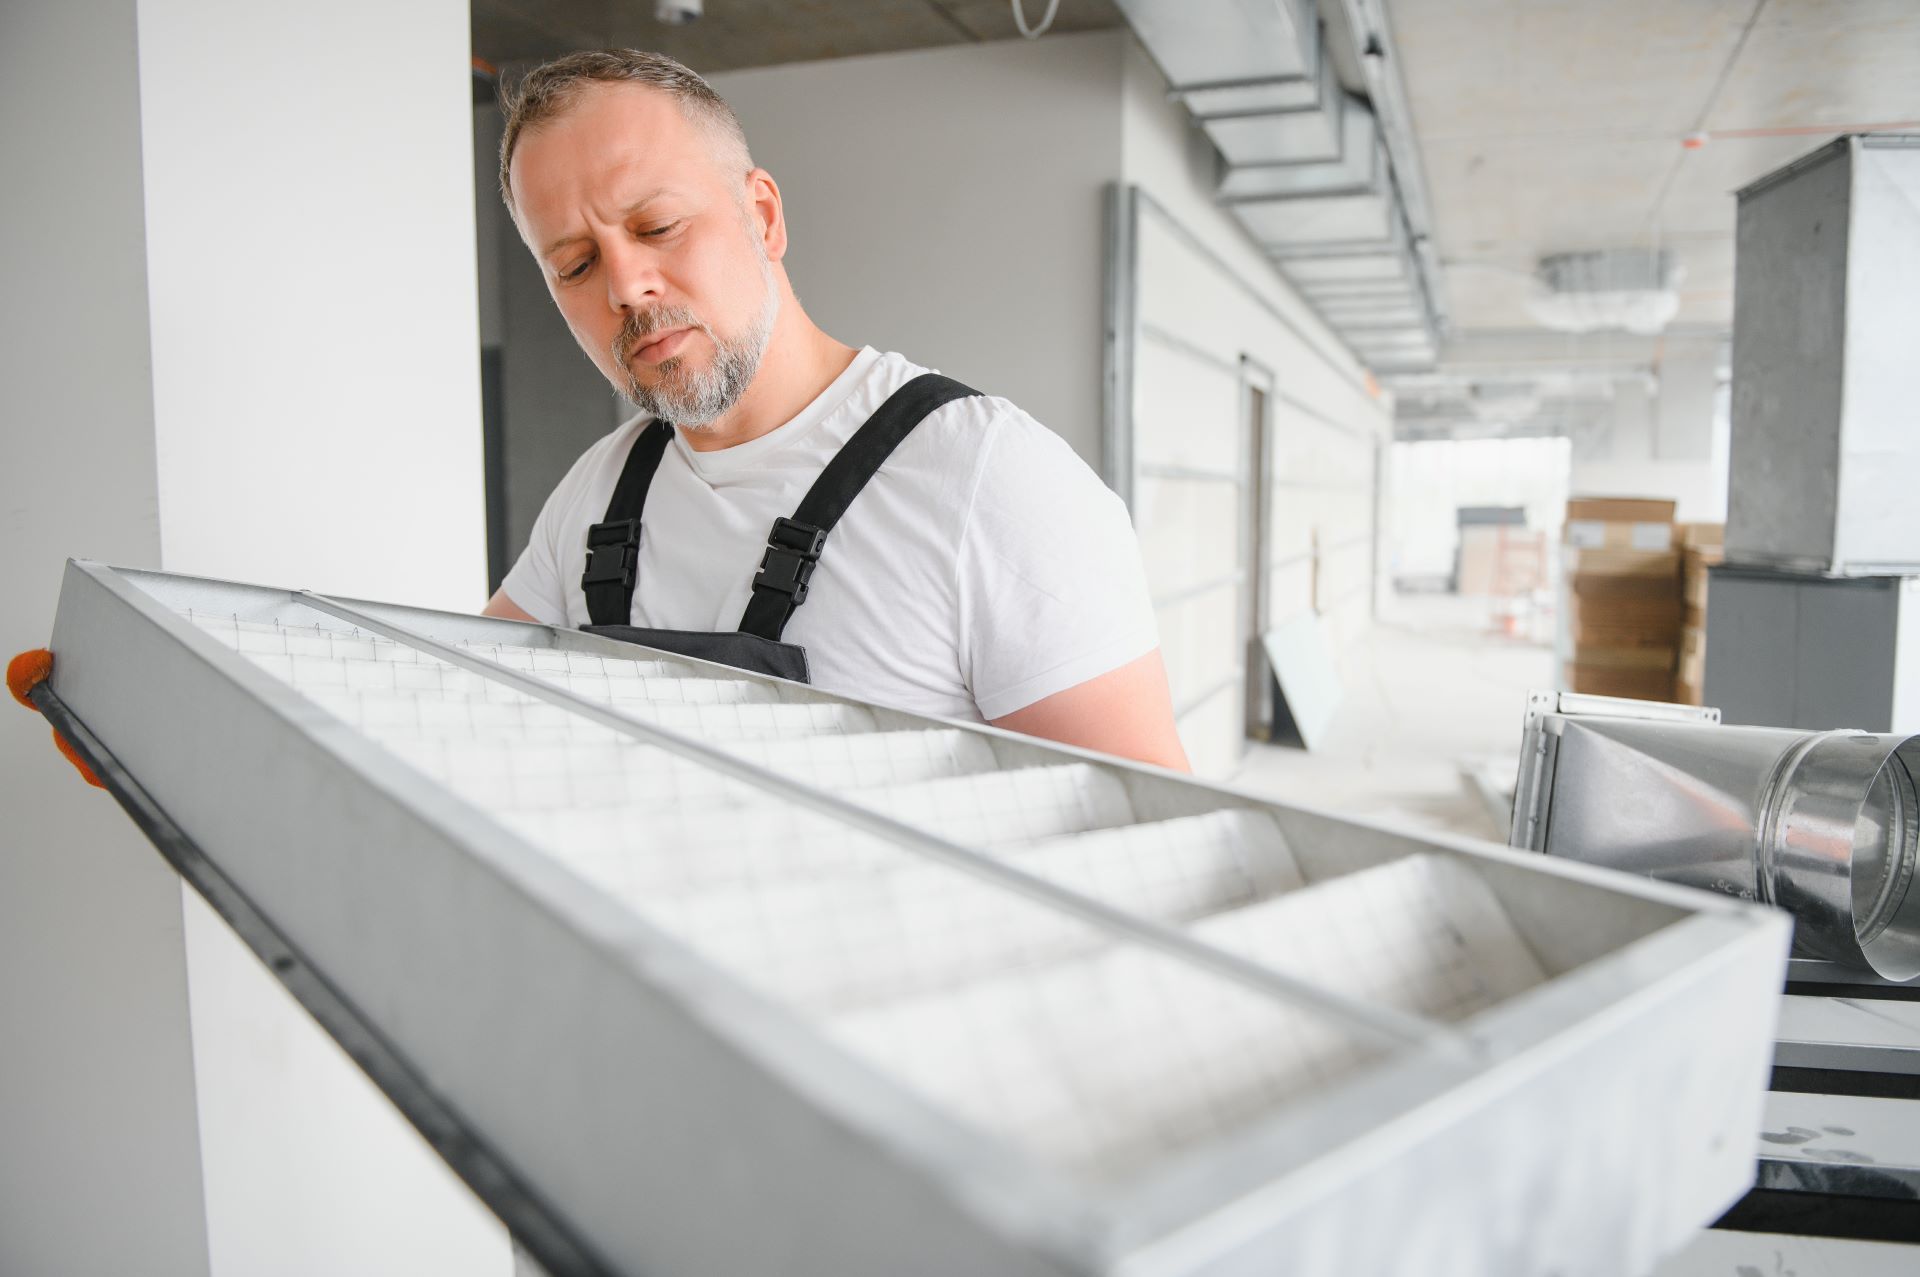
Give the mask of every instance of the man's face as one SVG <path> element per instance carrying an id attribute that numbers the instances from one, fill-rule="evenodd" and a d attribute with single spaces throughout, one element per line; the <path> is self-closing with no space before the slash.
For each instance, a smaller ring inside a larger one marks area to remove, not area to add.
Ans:
<path id="1" fill-rule="evenodd" d="M 750 200 L 749 175 L 731 171 L 709 132 L 685 117 L 671 97 L 639 85 L 595 84 L 559 117 L 521 135 L 512 158 L 511 179 L 517 221 L 575 338 L 609 380 L 638 406 L 682 426 L 699 427 L 728 410 L 750 383 L 768 343 L 780 300 L 769 252 L 784 249 L 784 237 L 767 229 L 778 218 L 778 201 Z"/>

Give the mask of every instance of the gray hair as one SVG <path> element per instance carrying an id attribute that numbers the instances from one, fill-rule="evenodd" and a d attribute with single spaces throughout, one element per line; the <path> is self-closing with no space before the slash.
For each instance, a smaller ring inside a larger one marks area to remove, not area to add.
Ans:
<path id="1" fill-rule="evenodd" d="M 745 135 L 733 110 L 702 77 L 672 58 L 629 48 L 575 52 L 544 63 L 527 74 L 504 96 L 505 128 L 500 150 L 499 180 L 504 201 L 511 211 L 513 202 L 509 181 L 510 162 L 521 133 L 562 115 L 591 83 L 635 83 L 664 92 L 674 99 L 685 118 L 706 130 L 713 140 L 716 159 L 745 175 L 753 166 Z"/>

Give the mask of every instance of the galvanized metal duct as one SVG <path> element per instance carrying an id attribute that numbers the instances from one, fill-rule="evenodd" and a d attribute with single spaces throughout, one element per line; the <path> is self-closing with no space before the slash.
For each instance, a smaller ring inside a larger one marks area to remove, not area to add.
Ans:
<path id="1" fill-rule="evenodd" d="M 1516 846 L 1775 905 L 1796 918 L 1796 951 L 1900 982 L 1920 977 L 1920 894 L 1911 890 L 1920 856 L 1920 736 L 1721 725 L 1718 710 L 1539 691 L 1530 698 L 1510 840 Z"/>
<path id="2" fill-rule="evenodd" d="M 1920 398 L 1920 365 L 1911 356 L 1920 289 L 1920 134 L 1847 135 L 1738 191 L 1727 549 L 1730 561 L 1802 572 L 1851 576 L 1920 576 L 1920 506 L 1912 498 L 1913 475 L 1920 471 L 1920 440 L 1914 405 Z"/>
<path id="3" fill-rule="evenodd" d="M 1388 147 L 1369 102 L 1342 89 L 1330 65 L 1326 40 L 1313 0 L 1117 0 L 1133 28 L 1224 161 L 1219 198 L 1368 366 L 1384 371 L 1423 370 L 1435 362 L 1441 320 Z"/>

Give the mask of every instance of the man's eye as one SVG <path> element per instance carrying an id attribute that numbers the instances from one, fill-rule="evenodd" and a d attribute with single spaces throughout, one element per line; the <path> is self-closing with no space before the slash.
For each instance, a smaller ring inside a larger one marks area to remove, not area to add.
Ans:
<path id="1" fill-rule="evenodd" d="M 681 224 L 676 221 L 658 227 L 639 232 L 640 237 L 647 238 L 660 237 L 677 228 Z"/>
<path id="2" fill-rule="evenodd" d="M 576 279 L 584 275 L 591 264 L 591 259 L 586 259 L 559 273 L 559 278 L 563 280 L 571 280 Z"/>

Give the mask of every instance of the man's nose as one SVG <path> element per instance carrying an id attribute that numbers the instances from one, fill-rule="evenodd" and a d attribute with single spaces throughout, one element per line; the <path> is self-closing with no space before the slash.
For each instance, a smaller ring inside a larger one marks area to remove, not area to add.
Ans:
<path id="1" fill-rule="evenodd" d="M 663 292 L 663 284 L 656 253 L 635 245 L 621 245 L 606 252 L 605 260 L 609 307 L 620 314 L 658 304 Z"/>

